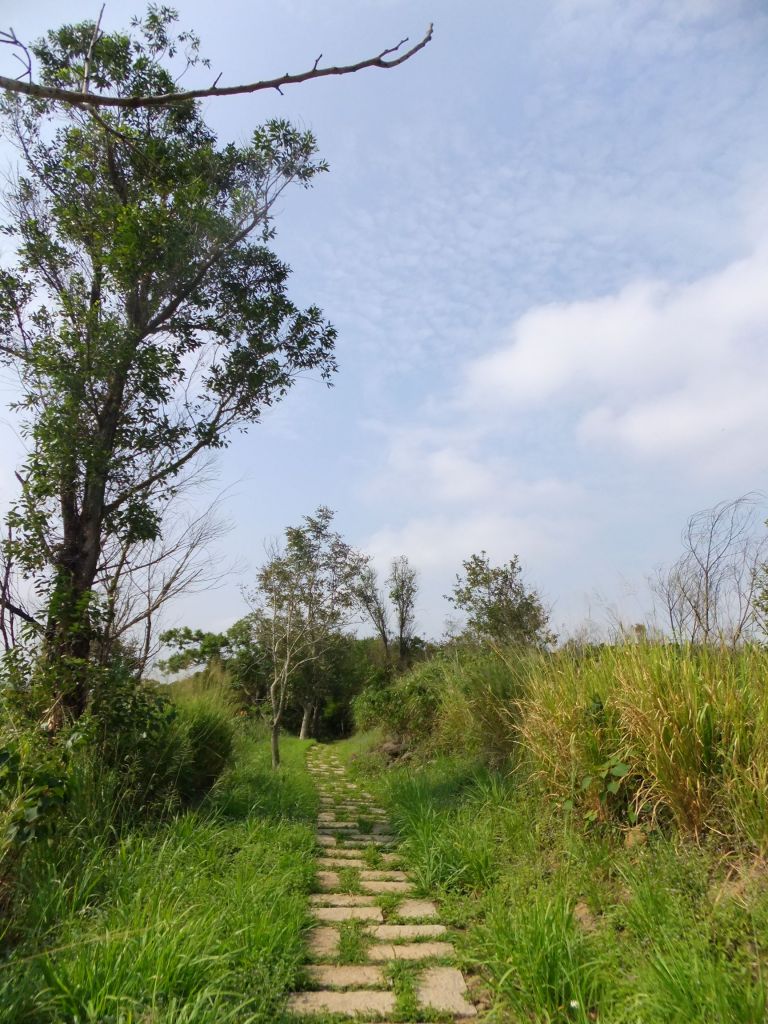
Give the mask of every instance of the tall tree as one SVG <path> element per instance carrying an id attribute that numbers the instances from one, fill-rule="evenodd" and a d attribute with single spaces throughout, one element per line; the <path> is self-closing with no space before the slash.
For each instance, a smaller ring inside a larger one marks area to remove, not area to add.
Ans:
<path id="1" fill-rule="evenodd" d="M 264 409 L 283 398 L 301 372 L 314 370 L 327 381 L 334 371 L 334 332 L 316 307 L 297 309 L 285 292 L 289 269 L 270 250 L 272 205 L 291 182 L 306 186 L 326 167 L 317 157 L 313 135 L 276 120 L 259 127 L 245 146 L 219 145 L 192 99 L 172 105 L 94 110 L 13 94 L 3 102 L 4 127 L 20 153 L 21 173 L 4 198 L 9 218 L 3 230 L 16 242 L 16 266 L 0 271 L 0 355 L 19 372 L 29 456 L 21 474 L 23 492 L 10 517 L 14 563 L 46 593 L 45 660 L 58 714 L 81 715 L 88 699 L 90 657 L 96 629 L 94 586 L 106 537 L 128 545 L 154 539 L 179 473 L 204 451 L 226 445 L 230 431 L 257 422 Z M 182 46 L 191 65 L 199 62 L 197 39 L 189 32 L 173 37 L 174 11 L 152 7 L 131 33 L 100 34 L 92 22 L 63 27 L 32 47 L 45 85 L 131 97 L 178 92 L 167 56 Z"/>
<path id="2" fill-rule="evenodd" d="M 315 665 L 331 647 L 354 613 L 356 600 L 355 590 L 365 559 L 350 547 L 332 527 L 334 513 L 322 505 L 312 516 L 305 516 L 301 525 L 286 528 L 284 547 L 274 547 L 268 560 L 258 573 L 256 585 L 247 595 L 253 611 L 261 624 L 260 634 L 262 644 L 269 652 L 272 669 L 272 681 L 270 686 L 272 759 L 274 768 L 280 763 L 279 738 L 284 713 L 300 676 L 306 687 L 301 695 L 306 730 L 314 712 L 317 695 L 312 686 L 313 675 L 305 667 Z"/>
<path id="3" fill-rule="evenodd" d="M 401 663 L 406 659 L 415 626 L 415 603 L 418 590 L 417 571 L 409 565 L 407 556 L 402 555 L 392 561 L 390 574 L 387 580 L 389 587 L 389 596 L 394 609 L 397 628 L 398 651 Z"/>
<path id="4" fill-rule="evenodd" d="M 446 596 L 450 603 L 467 615 L 467 634 L 472 639 L 525 646 L 546 647 L 557 639 L 549 628 L 549 615 L 537 591 L 527 588 L 522 576 L 522 570 L 518 557 L 514 556 L 507 564 L 492 566 L 487 552 L 483 551 L 462 562 L 464 574 L 457 574 L 452 594 Z"/>
<path id="5" fill-rule="evenodd" d="M 356 589 L 356 597 L 361 611 L 371 622 L 382 645 L 386 662 L 389 662 L 391 641 L 389 611 L 387 606 L 385 597 L 380 588 L 376 569 L 368 563 L 362 570 Z"/>

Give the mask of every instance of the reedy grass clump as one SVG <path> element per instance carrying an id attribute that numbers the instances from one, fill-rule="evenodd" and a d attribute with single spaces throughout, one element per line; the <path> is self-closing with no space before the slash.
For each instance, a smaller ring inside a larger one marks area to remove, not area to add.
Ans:
<path id="1" fill-rule="evenodd" d="M 731 844 L 768 848 L 768 651 L 755 647 L 734 650 L 639 643 L 594 649 L 545 653 L 506 649 L 467 650 L 444 655 L 414 670 L 376 700 L 384 708 L 378 721 L 426 757 L 456 751 L 532 781 L 563 809 L 572 808 L 588 822 L 670 826 L 697 837 L 709 832 L 725 837 Z M 362 708 L 370 718 L 370 707 L 363 699 Z"/>

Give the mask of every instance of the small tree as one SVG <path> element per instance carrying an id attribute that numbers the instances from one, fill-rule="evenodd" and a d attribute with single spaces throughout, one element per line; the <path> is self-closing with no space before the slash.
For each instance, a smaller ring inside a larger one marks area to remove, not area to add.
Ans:
<path id="1" fill-rule="evenodd" d="M 300 674 L 305 667 L 319 661 L 351 617 L 355 606 L 355 587 L 365 560 L 344 541 L 340 534 L 332 529 L 333 511 L 321 505 L 313 516 L 305 516 L 302 525 L 285 529 L 285 547 L 273 546 L 268 560 L 258 573 L 256 586 L 247 595 L 258 622 L 261 641 L 269 653 L 272 670 L 270 689 L 272 758 L 273 768 L 280 763 L 279 736 L 284 713 Z M 317 694 L 310 684 L 302 694 L 303 712 L 302 734 L 306 734 L 314 712 Z M 313 677 L 303 672 L 305 683 Z"/>
<path id="2" fill-rule="evenodd" d="M 536 591 L 527 589 L 522 577 L 522 570 L 517 555 L 502 566 L 491 566 L 487 553 L 483 551 L 463 561 L 464 575 L 457 574 L 452 594 L 446 595 L 448 602 L 467 615 L 466 635 L 473 640 L 484 640 L 498 643 L 543 648 L 555 642 L 556 636 L 549 630 L 549 615 Z"/>

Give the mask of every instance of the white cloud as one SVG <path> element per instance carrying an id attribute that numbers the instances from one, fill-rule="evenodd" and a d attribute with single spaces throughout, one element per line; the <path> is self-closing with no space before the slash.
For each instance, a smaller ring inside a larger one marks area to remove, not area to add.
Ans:
<path id="1" fill-rule="evenodd" d="M 593 300 L 536 308 L 523 315 L 512 330 L 510 344 L 471 362 L 465 371 L 464 402 L 466 409 L 501 413 L 555 406 L 573 410 L 581 440 L 617 443 L 640 455 L 702 458 L 721 467 L 732 457 L 754 458 L 768 427 L 768 248 L 762 247 L 749 257 L 730 264 L 718 272 L 682 285 L 649 280 L 630 284 L 616 294 Z"/>

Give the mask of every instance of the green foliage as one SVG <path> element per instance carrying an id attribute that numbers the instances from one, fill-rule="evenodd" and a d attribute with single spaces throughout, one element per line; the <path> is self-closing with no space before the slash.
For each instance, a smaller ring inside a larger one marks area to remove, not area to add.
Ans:
<path id="1" fill-rule="evenodd" d="M 186 749 L 184 759 L 178 774 L 178 788 L 182 799 L 189 804 L 208 792 L 230 762 L 234 748 L 235 734 L 231 713 L 209 701 L 198 700 L 181 706 L 179 714 L 179 723 L 184 735 Z"/>
<path id="2" fill-rule="evenodd" d="M 199 810 L 181 815 L 155 829 L 125 830 L 118 838 L 72 824 L 55 849 L 27 858 L 17 888 L 13 925 L 14 952 L 0 962 L 0 1001 L 4 1019 L 50 1024 L 76 1020 L 91 1024 L 151 1020 L 164 1024 L 268 1024 L 278 1018 L 286 991 L 295 986 L 303 954 L 301 935 L 313 873 L 312 786 L 303 769 L 304 745 L 287 742 L 282 772 L 271 773 L 267 744 L 248 742 L 241 747 L 239 759 Z"/>
<path id="3" fill-rule="evenodd" d="M 752 646 L 737 651 L 642 644 L 631 644 L 581 653 L 570 651 L 548 653 L 511 649 L 462 651 L 439 656 L 408 673 L 388 689 L 364 692 L 354 703 L 359 726 L 380 725 L 427 756 L 461 750 L 541 784 L 552 802 L 586 823 L 675 827 L 697 836 L 709 832 L 758 849 L 768 849 L 768 705 L 765 700 L 768 658 L 765 650 Z"/>
<path id="4" fill-rule="evenodd" d="M 3 100 L 4 126 L 19 153 L 20 173 L 6 189 L 4 230 L 15 250 L 15 265 L 0 272 L 0 359 L 18 371 L 22 392 L 19 403 L 29 454 L 22 473 L 22 492 L 8 519 L 15 532 L 8 548 L 17 569 L 32 579 L 47 605 L 46 653 L 53 689 L 73 718 L 85 712 L 90 684 L 91 641 L 97 632 L 96 594 L 105 586 L 101 555 L 107 539 L 128 547 L 156 538 L 179 475 L 201 452 L 226 446 L 231 429 L 257 423 L 264 409 L 283 398 L 301 373 L 312 369 L 327 381 L 334 371 L 334 332 L 316 307 L 300 310 L 287 296 L 288 269 L 270 249 L 272 204 L 290 183 L 308 186 L 326 164 L 316 159 L 315 138 L 280 119 L 256 128 L 245 144 L 220 146 L 195 103 L 91 113 L 15 94 Z M 90 89 L 126 95 L 179 91 L 171 56 L 178 48 L 192 65 L 200 61 L 193 33 L 175 34 L 176 12 L 155 5 L 126 32 L 94 34 L 93 22 L 65 26 L 34 45 L 43 83 L 82 89 L 84 64 L 89 54 Z"/>
<path id="5" fill-rule="evenodd" d="M 464 576 L 458 575 L 452 593 L 447 598 L 456 608 L 467 615 L 467 631 L 469 638 L 489 641 L 500 644 L 528 646 L 546 648 L 557 639 L 548 626 L 549 615 L 536 591 L 526 589 L 518 557 L 514 556 L 506 565 L 492 567 L 487 552 L 472 555 L 463 562 Z"/>
<path id="6" fill-rule="evenodd" d="M 366 744 L 357 738 L 355 771 L 388 807 L 402 841 L 401 852 L 422 889 L 440 897 L 442 920 L 460 927 L 457 949 L 460 961 L 480 978 L 492 1005 L 489 1020 L 533 1020 L 555 1024 L 641 1021 L 645 1024 L 761 1024 L 768 1006 L 768 880 L 763 862 L 656 832 L 643 843 L 622 843 L 610 830 L 587 828 L 575 815 L 563 815 L 537 783 L 521 772 L 496 774 L 475 761 L 455 754 L 382 772 L 380 762 L 359 754 Z"/>

